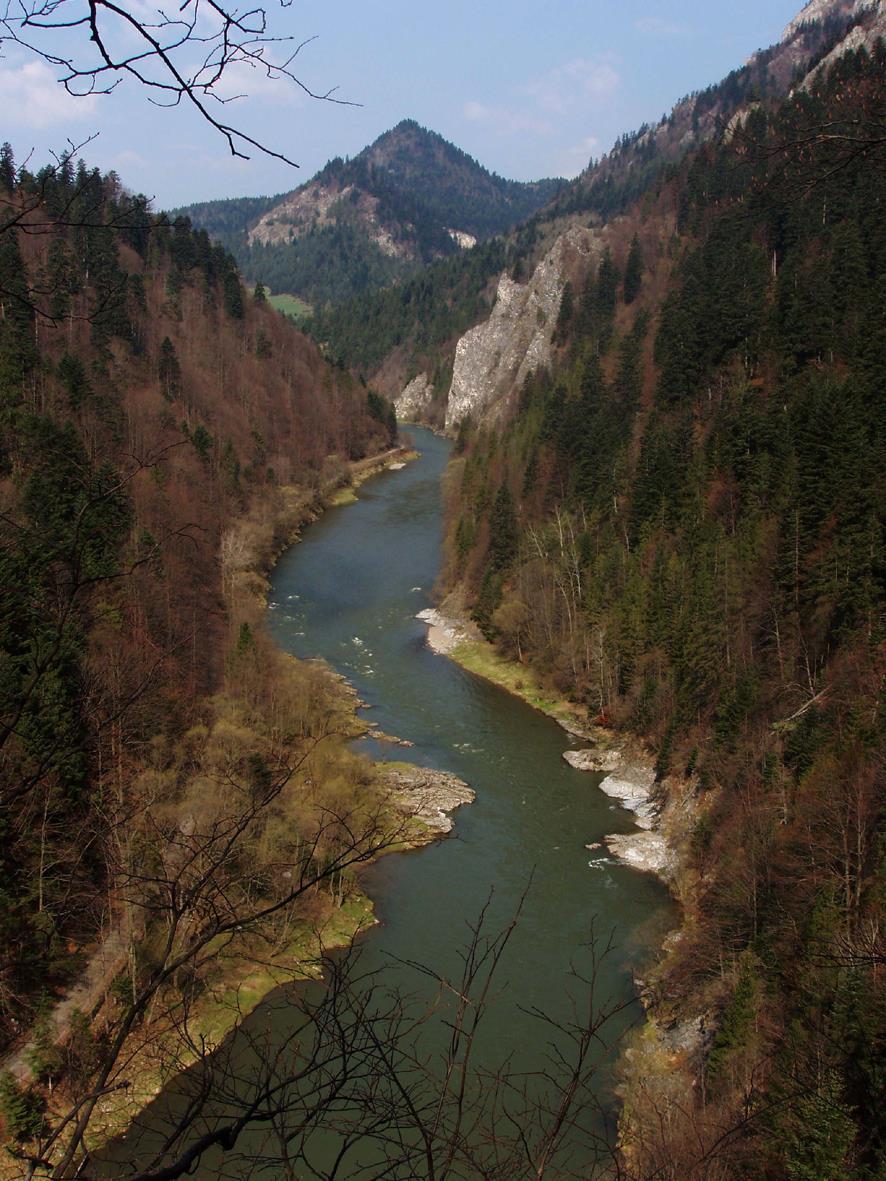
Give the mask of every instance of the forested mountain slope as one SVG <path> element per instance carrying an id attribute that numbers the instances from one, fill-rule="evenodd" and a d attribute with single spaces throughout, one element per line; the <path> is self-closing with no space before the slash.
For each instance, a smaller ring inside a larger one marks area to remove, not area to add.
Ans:
<path id="1" fill-rule="evenodd" d="M 279 797 L 292 777 L 280 769 L 301 741 L 328 725 L 329 693 L 317 673 L 296 673 L 261 637 L 260 573 L 295 520 L 347 462 L 392 445 L 391 409 L 345 373 L 324 363 L 316 347 L 264 303 L 245 294 L 232 257 L 181 221 L 171 227 L 111 179 L 68 161 L 35 174 L 16 170 L 7 144 L 0 174 L 0 966 L 0 1048 L 7 1046 L 80 971 L 99 934 L 116 929 L 141 943 L 127 960 L 120 997 L 133 998 L 158 963 L 144 898 L 158 899 L 166 849 L 200 834 L 240 781 Z M 307 796 L 290 832 L 310 823 Z"/>
<path id="2" fill-rule="evenodd" d="M 174 209 L 169 214 L 170 221 L 180 217 L 187 217 L 195 227 L 206 232 L 213 243 L 217 243 L 232 253 L 243 248 L 246 242 L 246 232 L 250 224 L 276 205 L 283 198 L 281 194 L 276 196 L 232 198 L 206 201 Z"/>
<path id="3" fill-rule="evenodd" d="M 532 183 L 509 181 L 491 173 L 455 146 L 411 120 L 404 120 L 352 159 L 333 159 L 310 181 L 286 195 L 270 200 L 263 198 L 204 203 L 176 210 L 231 248 L 248 280 L 261 281 L 276 291 L 291 292 L 319 306 L 359 296 L 408 276 L 430 261 L 456 255 L 467 246 L 505 232 L 550 200 L 563 182 L 548 179 Z"/>
<path id="4" fill-rule="evenodd" d="M 685 926 L 656 975 L 652 1029 L 671 1027 L 656 1047 L 652 1032 L 634 1048 L 623 1131 L 636 1177 L 824 1179 L 881 1177 L 886 1164 L 882 1062 L 883 755 L 882 691 L 886 376 L 886 92 L 886 48 L 842 53 L 809 87 L 749 111 L 740 133 L 694 152 L 601 234 L 602 255 L 587 254 L 584 278 L 562 299 L 550 365 L 525 379 L 504 417 L 464 424 L 449 481 L 448 585 L 466 596 L 476 620 L 509 656 L 530 663 L 608 724 L 645 736 L 656 760 L 658 801 L 679 869 L 675 886 L 685 905 Z"/>
<path id="5" fill-rule="evenodd" d="M 505 268 L 516 280 L 524 281 L 561 231 L 571 224 L 598 226 L 616 217 L 653 190 L 686 155 L 707 141 L 740 131 L 744 120 L 757 102 L 781 98 L 793 87 L 808 87 L 824 63 L 848 48 L 870 47 L 877 36 L 886 33 L 886 15 L 878 0 L 828 0 L 807 5 L 775 45 L 760 51 L 718 83 L 682 99 L 656 125 L 646 125 L 620 138 L 607 155 L 590 163 L 587 169 L 502 241 L 487 243 L 452 259 L 430 265 L 421 274 L 390 288 L 331 309 L 319 309 L 308 329 L 341 362 L 377 380 L 388 396 L 395 399 L 409 380 L 422 370 L 435 379 L 436 413 L 442 419 L 448 373 L 459 336 L 484 317 L 495 299 L 497 279 Z"/>

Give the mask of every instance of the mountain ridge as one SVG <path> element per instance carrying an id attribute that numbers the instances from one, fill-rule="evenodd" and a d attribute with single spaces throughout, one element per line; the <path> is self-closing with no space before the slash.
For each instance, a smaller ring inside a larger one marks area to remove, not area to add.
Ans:
<path id="1" fill-rule="evenodd" d="M 486 245 L 431 267 L 394 289 L 373 293 L 353 305 L 319 311 L 307 329 L 342 363 L 377 381 L 388 397 L 396 400 L 416 375 L 451 367 L 459 337 L 489 316 L 503 268 L 513 277 L 525 281 L 553 246 L 557 236 L 572 225 L 601 226 L 621 216 L 640 199 L 650 199 L 672 169 L 693 150 L 724 135 L 737 135 L 757 106 L 813 84 L 843 53 L 871 47 L 886 31 L 882 0 L 812 0 L 785 29 L 782 39 L 755 54 L 717 83 L 679 98 L 668 115 L 619 138 L 611 150 L 563 187 L 553 200 L 506 237 L 493 252 Z M 442 422 L 446 390 L 438 383 L 433 405 L 426 406 L 430 420 Z"/>
<path id="2" fill-rule="evenodd" d="M 510 181 L 486 169 L 468 154 L 413 119 L 404 119 L 352 158 L 335 157 L 305 184 L 276 198 L 237 199 L 183 207 L 172 212 L 187 217 L 232 249 L 248 280 L 266 282 L 272 289 L 289 291 L 315 303 L 336 302 L 388 284 L 435 260 L 451 257 L 485 239 L 507 231 L 547 203 L 566 182 L 549 178 L 533 182 Z"/>

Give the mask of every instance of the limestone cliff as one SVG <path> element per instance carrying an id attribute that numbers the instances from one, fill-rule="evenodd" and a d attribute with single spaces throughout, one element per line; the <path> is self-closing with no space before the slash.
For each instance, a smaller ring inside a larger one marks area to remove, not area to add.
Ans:
<path id="1" fill-rule="evenodd" d="M 360 225 L 367 238 L 389 257 L 401 259 L 416 259 L 417 249 L 409 234 L 396 236 L 384 222 L 378 197 L 354 184 L 343 183 L 341 178 L 334 175 L 324 180 L 317 178 L 289 194 L 262 216 L 248 232 L 248 244 L 284 244 L 302 236 L 338 224 L 339 220 L 348 219 Z"/>
<path id="2" fill-rule="evenodd" d="M 835 15 L 850 16 L 858 16 L 872 9 L 879 9 L 881 0 L 809 0 L 802 10 L 786 27 L 782 35 L 782 41 L 787 42 L 794 38 L 804 27 Z"/>
<path id="3" fill-rule="evenodd" d="M 420 373 L 408 383 L 399 396 L 394 399 L 394 406 L 398 420 L 402 422 L 416 422 L 421 421 L 433 400 L 434 390 L 432 383 L 426 373 Z"/>
<path id="4" fill-rule="evenodd" d="M 817 78 L 825 74 L 839 57 L 848 52 L 863 49 L 872 51 L 878 38 L 886 37 L 886 13 L 880 0 L 856 0 L 851 15 L 860 17 L 859 23 L 855 24 L 841 41 L 810 70 L 801 84 L 801 89 L 808 89 Z"/>
<path id="5" fill-rule="evenodd" d="M 446 429 L 452 429 L 467 416 L 493 422 L 500 417 L 528 374 L 550 364 L 552 341 L 566 278 L 577 269 L 585 270 L 590 262 L 602 254 L 606 232 L 573 227 L 560 237 L 538 266 L 528 284 L 519 284 L 503 273 L 499 282 L 496 301 L 489 319 L 469 331 L 458 342 L 446 412 Z"/>

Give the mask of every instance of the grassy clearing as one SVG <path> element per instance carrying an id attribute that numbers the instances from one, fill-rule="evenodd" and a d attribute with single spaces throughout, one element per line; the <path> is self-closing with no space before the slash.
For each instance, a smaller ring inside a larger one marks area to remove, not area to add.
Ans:
<path id="1" fill-rule="evenodd" d="M 328 504 L 332 507 L 338 507 L 355 503 L 358 499 L 352 486 L 347 485 L 337 490 L 328 498 Z"/>
<path id="2" fill-rule="evenodd" d="M 269 302 L 273 308 L 284 315 L 297 320 L 305 319 L 312 314 L 312 306 L 292 294 L 284 293 L 279 294 L 272 294 L 267 297 Z"/>
<path id="3" fill-rule="evenodd" d="M 492 682 L 519 697 L 534 708 L 557 720 L 586 726 L 587 720 L 574 704 L 542 687 L 530 669 L 525 666 L 508 660 L 499 654 L 491 643 L 482 640 L 464 641 L 450 653 L 450 657 L 466 669 Z"/>

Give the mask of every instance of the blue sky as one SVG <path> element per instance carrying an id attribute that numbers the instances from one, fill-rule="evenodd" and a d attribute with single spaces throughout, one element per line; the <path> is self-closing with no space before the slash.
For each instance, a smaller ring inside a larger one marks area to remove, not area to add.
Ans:
<path id="1" fill-rule="evenodd" d="M 272 84 L 243 70 L 235 86 L 248 96 L 223 107 L 224 117 L 298 161 L 298 171 L 255 154 L 249 162 L 232 159 L 222 139 L 187 109 L 162 110 L 150 104 L 136 85 L 124 82 L 112 95 L 70 99 L 57 84 L 51 67 L 13 46 L 0 59 L 0 108 L 7 112 L 0 137 L 10 139 L 20 162 L 31 149 L 40 164 L 50 149 L 99 133 L 83 152 L 90 164 L 117 171 L 129 187 L 153 197 L 158 208 L 214 197 L 277 193 L 297 187 L 334 155 L 352 155 L 403 118 L 410 117 L 440 133 L 501 175 L 519 179 L 575 174 L 624 132 L 660 117 L 684 94 L 718 80 L 757 49 L 771 44 L 802 5 L 801 0 L 745 0 L 741 5 L 705 0 L 623 0 L 615 5 L 599 0 L 550 0 L 544 5 L 526 0 L 455 0 L 444 5 L 344 0 L 336 4 L 296 0 L 288 7 L 268 8 L 273 30 L 299 38 L 316 37 L 298 56 L 299 75 L 316 91 L 338 86 L 337 94 L 362 106 L 342 106 L 312 101 L 283 81 Z M 129 0 L 134 9 L 150 12 L 149 0 Z"/>

